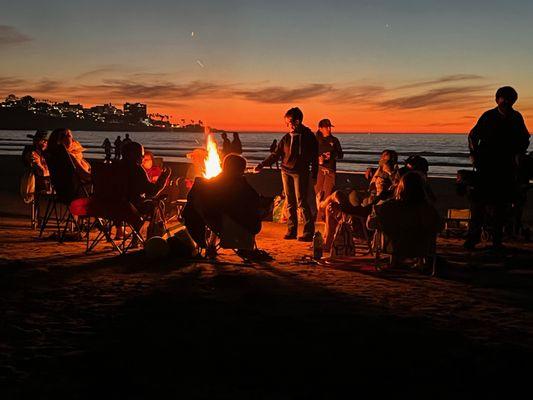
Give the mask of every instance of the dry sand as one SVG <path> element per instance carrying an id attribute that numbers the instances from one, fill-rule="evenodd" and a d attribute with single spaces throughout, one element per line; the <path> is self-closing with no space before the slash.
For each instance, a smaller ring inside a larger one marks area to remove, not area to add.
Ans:
<path id="1" fill-rule="evenodd" d="M 531 246 L 522 245 L 508 256 L 490 259 L 491 265 L 480 265 L 488 255 L 482 253 L 469 257 L 463 253 L 457 240 L 440 240 L 440 277 L 434 278 L 405 269 L 376 273 L 368 257 L 333 267 L 309 265 L 300 259 L 310 253 L 309 244 L 281 241 L 284 226 L 266 223 L 257 243 L 276 258 L 272 263 L 245 264 L 227 250 L 214 262 L 169 259 L 161 262 L 148 261 L 141 252 L 119 257 L 104 244 L 88 257 L 81 243 L 59 244 L 50 240 L 39 240 L 23 218 L 3 215 L 0 227 L 0 291 L 2 319 L 0 331 L 0 375 L 8 398 L 34 397 L 39 398 L 93 398 L 97 396 L 121 398 L 150 398 L 181 394 L 185 398 L 332 398 L 348 391 L 354 397 L 364 389 L 383 392 L 433 393 L 432 397 L 479 394 L 526 383 L 530 373 L 533 341 Z"/>
<path id="2" fill-rule="evenodd" d="M 311 265 L 301 259 L 311 254 L 309 244 L 282 240 L 284 226 L 266 222 L 257 243 L 276 258 L 272 263 L 246 264 L 227 250 L 216 261 L 167 259 L 158 262 L 147 260 L 141 251 L 119 257 L 104 243 L 87 257 L 82 243 L 63 243 L 37 239 L 37 232 L 28 228 L 27 210 L 12 191 L 0 191 L 0 398 L 217 398 L 274 399 L 362 397 L 369 390 L 373 398 L 381 394 L 439 398 L 468 398 L 499 394 L 508 398 L 529 385 L 533 347 L 533 295 L 532 244 L 513 243 L 511 251 L 498 257 L 484 251 L 466 255 L 457 239 L 439 239 L 439 276 L 435 278 L 409 270 L 375 272 L 368 256 L 333 266 Z"/>

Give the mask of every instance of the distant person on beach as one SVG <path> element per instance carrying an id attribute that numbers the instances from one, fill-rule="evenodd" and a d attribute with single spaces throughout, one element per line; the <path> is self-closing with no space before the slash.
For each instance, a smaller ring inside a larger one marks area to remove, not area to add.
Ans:
<path id="1" fill-rule="evenodd" d="M 240 139 L 239 134 L 236 132 L 234 132 L 233 135 L 233 139 L 231 143 L 231 153 L 241 155 L 243 151 L 242 147 L 242 143 Z"/>
<path id="2" fill-rule="evenodd" d="M 71 161 L 74 166 L 76 171 L 82 182 L 90 182 L 91 178 L 91 167 L 88 161 L 84 157 L 85 148 L 74 138 L 71 129 L 60 128 L 53 131 L 50 136 L 48 142 L 47 152 L 52 155 L 56 154 L 61 146 L 62 146 L 66 149 Z"/>
<path id="3" fill-rule="evenodd" d="M 105 158 L 104 162 L 107 163 L 111 162 L 112 150 L 112 145 L 109 139 L 107 138 L 106 137 L 101 147 L 104 149 L 105 157 Z"/>
<path id="4" fill-rule="evenodd" d="M 255 235 L 261 231 L 260 195 L 249 185 L 244 176 L 246 161 L 241 155 L 229 154 L 223 159 L 222 171 L 219 175 L 211 179 L 197 178 L 188 195 L 188 201 L 183 213 L 185 224 L 193 239 L 202 247 L 207 247 L 206 238 L 206 226 L 218 235 L 222 235 L 224 228 L 224 217 L 226 217 L 246 230 L 249 235 Z"/>
<path id="5" fill-rule="evenodd" d="M 274 139 L 269 149 L 270 153 L 275 153 L 275 152 L 277 148 L 277 139 Z M 276 169 L 279 169 L 279 159 L 276 159 L 275 165 L 276 163 Z M 271 166 L 270 164 L 270 169 L 272 169 L 272 168 L 273 163 Z"/>
<path id="6" fill-rule="evenodd" d="M 221 154 L 223 160 L 224 157 L 232 152 L 232 144 L 230 140 L 228 138 L 227 133 L 223 132 L 221 135 L 222 140 L 223 140 Z"/>
<path id="7" fill-rule="evenodd" d="M 161 167 L 154 165 L 154 154 L 150 151 L 145 151 L 142 163 L 142 167 L 146 172 L 150 181 L 152 182 L 156 182 L 161 174 L 163 170 Z"/>
<path id="8" fill-rule="evenodd" d="M 518 97 L 517 91 L 509 85 L 498 89 L 495 96 L 497 106 L 483 114 L 469 134 L 468 140 L 471 159 L 477 174 L 471 196 L 471 218 L 468 235 L 463 247 L 472 251 L 480 241 L 483 222 L 487 219 L 492 227 L 492 236 L 493 248 L 498 249 L 503 248 L 503 227 L 505 220 L 506 209 L 512 202 L 517 191 L 518 175 L 518 161 L 527 151 L 530 139 L 523 117 L 519 112 L 512 108 Z"/>
<path id="9" fill-rule="evenodd" d="M 316 136 L 318 143 L 318 172 L 317 181 L 315 187 L 315 193 L 319 204 L 322 201 L 332 193 L 335 185 L 336 175 L 336 163 L 343 158 L 343 153 L 341 145 L 338 139 L 332 135 L 331 130 L 332 126 L 330 119 L 322 119 L 318 125 L 318 129 Z M 322 220 L 322 214 L 317 204 L 318 211 L 317 220 Z"/>
<path id="10" fill-rule="evenodd" d="M 115 160 L 119 160 L 121 157 L 121 153 L 122 143 L 121 136 L 117 136 L 117 137 L 114 142 L 115 150 Z"/>
<path id="11" fill-rule="evenodd" d="M 127 133 L 126 132 L 125 137 L 122 142 L 122 146 L 125 146 L 131 143 L 132 143 L 132 139 L 131 139 L 129 134 Z"/>
<path id="12" fill-rule="evenodd" d="M 308 198 L 309 184 L 313 185 L 316 180 L 318 171 L 318 144 L 315 136 L 310 129 L 302 124 L 303 114 L 299 108 L 295 107 L 287 111 L 285 115 L 285 122 L 290 131 L 279 142 L 276 150 L 255 168 L 258 172 L 266 166 L 270 166 L 281 157 L 282 181 L 287 203 L 287 209 L 289 216 L 287 222 L 287 232 L 283 238 L 288 240 L 297 238 L 298 218 L 298 208 L 302 210 L 304 221 L 303 235 L 297 240 L 308 242 L 312 241 L 315 230 L 315 226 Z M 310 173 L 313 181 L 310 183 Z"/>

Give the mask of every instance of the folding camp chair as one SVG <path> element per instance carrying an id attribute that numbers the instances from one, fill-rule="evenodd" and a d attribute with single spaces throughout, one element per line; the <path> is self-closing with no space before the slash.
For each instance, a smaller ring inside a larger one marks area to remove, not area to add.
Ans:
<path id="1" fill-rule="evenodd" d="M 52 155 L 48 154 L 46 157 L 50 173 L 51 187 L 51 194 L 47 195 L 47 204 L 40 228 L 39 237 L 41 237 L 51 221 L 53 221 L 56 229 L 58 241 L 63 242 L 68 230 L 75 231 L 80 236 L 83 230 L 80 225 L 78 220 L 73 216 L 69 209 L 70 203 L 75 199 L 81 197 L 88 197 L 88 190 L 83 184 L 77 172 L 73 162 L 67 151 L 63 146 L 59 146 L 56 152 Z"/>
<path id="2" fill-rule="evenodd" d="M 143 244 L 144 240 L 134 225 L 134 221 L 142 220 L 131 203 L 123 200 L 122 191 L 123 186 L 120 181 L 120 175 L 116 164 L 95 163 L 92 168 L 92 174 L 94 193 L 86 202 L 80 201 L 72 202 L 71 211 L 88 219 L 86 252 L 91 252 L 104 238 L 118 253 L 123 254 L 132 248 L 135 242 Z M 111 238 L 111 229 L 116 224 L 121 224 L 124 230 L 124 235 L 118 244 Z M 91 241 L 90 234 L 91 230 L 97 230 L 96 236 Z"/>
<path id="3" fill-rule="evenodd" d="M 471 217 L 469 209 L 447 209 L 447 216 L 445 222 L 444 234 L 447 238 L 452 235 L 464 235 L 468 229 Z"/>

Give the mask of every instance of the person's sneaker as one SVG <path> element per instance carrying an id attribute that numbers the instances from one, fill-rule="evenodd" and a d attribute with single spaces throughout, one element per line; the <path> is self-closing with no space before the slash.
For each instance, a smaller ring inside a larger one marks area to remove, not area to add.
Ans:
<path id="1" fill-rule="evenodd" d="M 313 240 L 313 235 L 304 235 L 299 237 L 298 236 L 298 241 L 305 242 L 312 242 Z"/>
<path id="2" fill-rule="evenodd" d="M 285 240 L 293 240 L 297 238 L 297 235 L 298 234 L 289 232 L 285 234 L 283 238 Z"/>

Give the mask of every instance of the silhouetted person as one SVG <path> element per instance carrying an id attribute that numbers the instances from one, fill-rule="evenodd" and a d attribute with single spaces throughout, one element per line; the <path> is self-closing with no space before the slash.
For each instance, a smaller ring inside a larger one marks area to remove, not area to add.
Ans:
<path id="1" fill-rule="evenodd" d="M 319 123 L 316 135 L 318 143 L 318 172 L 317 181 L 315 187 L 315 191 L 318 201 L 322 201 L 332 193 L 335 185 L 336 173 L 336 162 L 343 158 L 343 152 L 339 140 L 331 134 L 332 125 L 330 119 L 322 119 Z M 322 215 L 319 209 L 317 220 L 322 219 Z"/>
<path id="2" fill-rule="evenodd" d="M 232 152 L 232 144 L 230 140 L 228 138 L 227 133 L 223 132 L 221 135 L 223 141 L 222 146 L 222 158 L 224 158 L 224 157 Z"/>
<path id="3" fill-rule="evenodd" d="M 129 134 L 127 133 L 126 132 L 124 140 L 122 142 L 122 146 L 124 146 L 130 143 L 132 143 L 132 141 Z"/>
<path id="4" fill-rule="evenodd" d="M 287 223 L 288 230 L 283 239 L 296 239 L 298 223 L 298 207 L 302 210 L 304 221 L 304 228 L 303 235 L 297 239 L 303 241 L 312 241 L 315 226 L 308 200 L 309 177 L 310 171 L 313 181 L 316 180 L 318 169 L 318 144 L 315 136 L 310 129 L 302 124 L 303 114 L 299 107 L 289 109 L 285 115 L 285 122 L 290 131 L 279 141 L 276 151 L 270 155 L 255 168 L 258 172 L 266 165 L 270 166 L 281 157 L 282 181 L 287 203 L 287 209 L 289 216 Z"/>
<path id="5" fill-rule="evenodd" d="M 116 140 L 114 141 L 115 151 L 115 160 L 119 160 L 121 157 L 121 151 L 122 143 L 121 136 L 117 136 Z"/>
<path id="6" fill-rule="evenodd" d="M 512 201 L 517 189 L 517 172 L 518 158 L 526 153 L 529 143 L 529 134 L 521 114 L 512 108 L 518 97 L 517 92 L 511 87 L 507 86 L 498 89 L 495 98 L 498 107 L 487 111 L 482 115 L 470 133 L 468 139 L 471 158 L 477 173 L 471 197 L 471 218 L 467 240 L 464 244 L 465 248 L 472 249 L 480 242 L 481 230 L 484 220 L 488 218 L 493 229 L 493 245 L 496 249 L 502 246 L 504 224 L 506 208 Z"/>
<path id="7" fill-rule="evenodd" d="M 106 137 L 102 145 L 103 149 L 104 147 L 105 158 L 104 162 L 106 162 L 106 163 L 111 161 L 112 151 L 112 145 L 109 139 L 107 138 Z"/>
<path id="8" fill-rule="evenodd" d="M 238 133 L 234 131 L 233 135 L 233 139 L 231 143 L 231 153 L 241 155 L 243 151 L 242 146 L 242 144 Z"/>
<path id="9" fill-rule="evenodd" d="M 274 139 L 269 149 L 270 153 L 275 153 L 278 144 L 277 139 Z M 277 158 L 275 163 L 276 165 L 276 169 L 279 169 L 279 161 Z M 272 165 L 270 165 L 271 170 L 272 169 Z"/>

